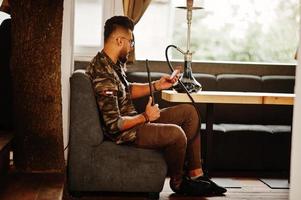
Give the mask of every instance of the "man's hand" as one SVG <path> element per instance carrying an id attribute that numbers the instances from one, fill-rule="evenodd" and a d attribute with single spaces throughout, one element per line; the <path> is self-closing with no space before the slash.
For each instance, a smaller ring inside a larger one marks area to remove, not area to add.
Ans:
<path id="1" fill-rule="evenodd" d="M 147 105 L 146 106 L 145 113 L 148 117 L 149 121 L 154 121 L 160 117 L 160 111 L 158 105 L 159 104 L 156 104 L 152 106 L 152 97 L 149 97 L 149 100 Z"/>
<path id="2" fill-rule="evenodd" d="M 171 75 L 162 76 L 159 80 L 154 83 L 155 84 L 155 88 L 158 90 L 162 90 L 167 89 L 171 87 L 172 87 L 172 85 L 178 81 L 179 77 L 180 70 L 179 69 L 175 69 L 173 74 Z"/>

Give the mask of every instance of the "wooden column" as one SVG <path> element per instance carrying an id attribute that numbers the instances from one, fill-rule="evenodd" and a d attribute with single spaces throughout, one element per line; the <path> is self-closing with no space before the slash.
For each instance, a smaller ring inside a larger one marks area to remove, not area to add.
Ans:
<path id="1" fill-rule="evenodd" d="M 13 86 L 15 117 L 15 146 L 14 150 L 15 162 L 17 169 L 28 172 L 58 172 L 63 171 L 64 167 L 63 144 L 62 118 L 61 77 L 61 45 L 63 6 L 63 0 L 45 0 L 41 1 L 29 0 L 12 0 L 12 56 L 11 65 L 13 76 Z"/>

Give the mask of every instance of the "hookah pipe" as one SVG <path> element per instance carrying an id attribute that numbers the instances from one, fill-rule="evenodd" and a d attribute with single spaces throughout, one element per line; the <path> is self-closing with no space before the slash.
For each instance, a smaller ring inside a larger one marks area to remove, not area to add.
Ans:
<path id="1" fill-rule="evenodd" d="M 175 71 L 170 62 L 168 56 L 168 50 L 172 47 L 184 55 L 185 61 L 185 67 L 184 72 L 182 76 L 178 81 L 178 85 L 176 86 L 180 85 L 180 87 L 173 87 L 179 92 L 183 92 L 183 91 L 187 94 L 191 101 L 197 113 L 199 119 L 200 119 L 200 112 L 195 102 L 190 93 L 191 92 L 196 92 L 200 90 L 201 90 L 202 86 L 195 79 L 192 75 L 191 64 L 192 57 L 192 53 L 189 51 L 190 45 L 190 30 L 192 15 L 192 9 L 204 9 L 200 7 L 193 8 L 193 0 L 187 0 L 187 8 L 185 7 L 179 7 L 187 10 L 188 29 L 187 34 L 187 52 L 185 52 L 181 49 L 178 47 L 174 45 L 168 45 L 165 50 L 165 55 L 167 63 L 169 68 L 172 73 Z M 154 105 L 154 96 L 151 83 L 151 79 L 148 60 L 146 58 L 146 66 L 150 91 L 150 95 L 152 98 L 152 105 Z M 198 120 L 198 127 L 196 132 L 191 139 L 187 141 L 189 144 L 193 142 L 199 134 L 200 128 L 201 128 L 201 124 L 200 120 Z M 189 87 L 188 89 L 186 88 Z"/>
<path id="2" fill-rule="evenodd" d="M 198 117 L 200 120 L 200 112 L 195 102 L 190 93 L 191 92 L 198 92 L 202 88 L 201 84 L 198 83 L 192 75 L 191 65 L 192 55 L 192 54 L 189 49 L 190 47 L 190 38 L 192 14 L 192 9 L 204 9 L 200 7 L 193 7 L 193 0 L 187 0 L 187 8 L 185 7 L 178 7 L 183 9 L 187 9 L 187 18 L 188 24 L 187 39 L 187 52 L 185 52 L 181 49 L 178 47 L 174 45 L 168 45 L 165 50 L 165 55 L 168 66 L 172 73 L 175 71 L 170 62 L 168 56 L 168 52 L 169 48 L 173 47 L 174 48 L 184 55 L 185 61 L 185 67 L 184 72 L 182 76 L 178 81 L 178 86 L 177 84 L 174 88 L 179 92 L 184 92 L 187 94 L 191 101 L 198 115 Z M 150 95 L 152 98 L 152 105 L 154 105 L 154 96 L 152 88 L 150 71 L 149 67 L 149 63 L 147 59 L 146 60 L 146 67 L 148 76 L 148 80 L 150 91 Z M 198 135 L 198 133 L 201 127 L 201 124 L 199 119 L 198 130 L 195 134 L 188 142 L 189 143 L 193 142 L 194 140 Z"/>
<path id="3" fill-rule="evenodd" d="M 183 73 L 181 78 L 178 80 L 178 84 L 174 87 L 175 90 L 179 92 L 185 92 L 188 96 L 192 103 L 198 115 L 198 118 L 200 119 L 200 112 L 195 102 L 190 93 L 193 92 L 197 92 L 202 89 L 202 87 L 200 83 L 198 83 L 192 75 L 191 63 L 192 59 L 192 54 L 189 49 L 190 49 L 190 35 L 191 31 L 192 11 L 194 9 L 204 9 L 201 7 L 193 7 L 193 0 L 187 0 L 186 3 L 186 7 L 177 7 L 183 9 L 187 9 L 187 22 L 188 26 L 187 33 L 187 50 L 186 52 L 174 45 L 168 45 L 165 50 L 165 55 L 167 63 L 169 68 L 172 73 L 174 72 L 174 67 L 173 69 L 172 65 L 169 60 L 168 53 L 169 48 L 173 47 L 174 48 L 178 51 L 184 55 L 184 73 Z M 193 142 L 194 140 L 198 135 L 199 131 L 201 127 L 201 122 L 199 120 L 197 132 L 195 134 L 188 142 L 189 143 Z"/>

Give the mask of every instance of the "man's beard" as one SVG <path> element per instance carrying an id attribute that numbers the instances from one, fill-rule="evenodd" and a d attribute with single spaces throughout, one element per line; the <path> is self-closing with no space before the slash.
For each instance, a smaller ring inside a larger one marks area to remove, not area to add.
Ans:
<path id="1" fill-rule="evenodd" d="M 119 57 L 119 61 L 124 64 L 126 63 L 128 59 L 127 58 L 126 56 L 121 56 L 123 57 Z"/>
<path id="2" fill-rule="evenodd" d="M 121 63 L 125 64 L 127 62 L 128 58 L 128 53 L 125 51 L 121 51 L 119 57 L 118 58 Z"/>

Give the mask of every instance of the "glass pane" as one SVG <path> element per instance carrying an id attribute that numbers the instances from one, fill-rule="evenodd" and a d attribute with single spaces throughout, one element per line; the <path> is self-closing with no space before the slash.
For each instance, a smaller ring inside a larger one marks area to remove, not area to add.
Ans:
<path id="1" fill-rule="evenodd" d="M 134 32 L 135 36 L 136 54 L 136 58 L 138 59 L 163 60 L 164 58 L 164 51 L 167 45 L 172 42 L 173 28 L 173 24 L 169 22 L 171 22 L 172 16 L 174 11 L 173 10 L 171 2 L 167 0 L 153 0 L 136 26 Z"/>
<path id="2" fill-rule="evenodd" d="M 103 15 L 102 7 L 103 1 L 104 0 L 76 0 L 75 3 L 75 34 L 74 32 L 75 40 L 75 46 L 90 47 L 100 46 L 101 45 L 102 37 Z"/>

